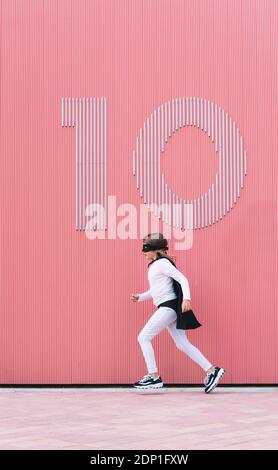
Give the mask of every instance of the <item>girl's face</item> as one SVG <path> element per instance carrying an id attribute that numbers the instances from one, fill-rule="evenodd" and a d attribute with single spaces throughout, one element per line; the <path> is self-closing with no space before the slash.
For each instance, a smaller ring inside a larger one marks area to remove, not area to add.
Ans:
<path id="1" fill-rule="evenodd" d="M 144 255 L 148 261 L 151 261 L 156 258 L 156 251 L 149 251 L 147 252 L 143 252 Z"/>

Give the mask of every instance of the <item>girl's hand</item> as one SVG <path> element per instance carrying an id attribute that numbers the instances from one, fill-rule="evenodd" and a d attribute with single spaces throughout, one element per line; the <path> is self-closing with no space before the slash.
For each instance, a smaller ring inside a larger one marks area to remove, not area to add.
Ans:
<path id="1" fill-rule="evenodd" d="M 191 304 L 190 300 L 186 299 L 184 301 L 183 299 L 182 306 L 182 313 L 184 313 L 189 310 L 191 309 Z"/>
<path id="2" fill-rule="evenodd" d="M 139 296 L 136 294 L 131 294 L 130 298 L 133 302 L 137 302 L 139 300 Z"/>

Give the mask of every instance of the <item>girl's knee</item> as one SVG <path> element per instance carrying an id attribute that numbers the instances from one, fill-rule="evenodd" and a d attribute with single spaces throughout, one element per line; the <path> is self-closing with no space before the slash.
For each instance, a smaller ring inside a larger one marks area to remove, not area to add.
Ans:
<path id="1" fill-rule="evenodd" d="M 141 343 L 145 341 L 146 337 L 146 335 L 141 331 L 138 335 L 137 339 L 139 343 Z"/>
<path id="2" fill-rule="evenodd" d="M 185 352 L 189 351 L 192 347 L 192 344 L 185 338 L 182 342 L 176 342 L 176 347 L 180 350 Z"/>
<path id="3" fill-rule="evenodd" d="M 152 338 L 151 335 L 148 334 L 143 331 L 141 331 L 138 336 L 137 339 L 139 343 L 141 343 L 151 341 Z"/>
<path id="4" fill-rule="evenodd" d="M 180 343 L 176 343 L 177 350 L 178 349 L 182 351 L 185 351 L 186 349 L 185 345 Z"/>

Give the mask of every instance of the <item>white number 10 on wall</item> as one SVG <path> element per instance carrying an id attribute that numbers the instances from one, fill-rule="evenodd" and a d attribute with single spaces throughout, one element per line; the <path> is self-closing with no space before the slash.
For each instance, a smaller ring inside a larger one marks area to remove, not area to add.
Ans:
<path id="1" fill-rule="evenodd" d="M 139 130 L 132 154 L 132 172 L 136 179 L 136 187 L 143 201 L 155 215 L 169 225 L 183 230 L 204 228 L 221 220 L 235 205 L 240 195 L 240 191 L 244 186 L 244 177 L 247 173 L 247 154 L 243 147 L 243 139 L 235 122 L 220 106 L 204 98 L 190 97 L 175 98 L 161 105 L 150 114 Z M 76 200 L 76 230 L 86 230 L 86 207 L 102 206 L 104 215 L 92 224 L 91 228 L 95 230 L 107 230 L 107 186 L 106 182 L 107 168 L 107 101 L 105 97 L 63 98 L 61 100 L 61 126 L 68 128 L 75 128 Z M 188 199 L 189 195 L 179 195 L 167 183 L 165 176 L 160 170 L 160 161 L 170 137 L 185 126 L 195 127 L 205 132 L 214 146 L 219 165 L 211 186 L 196 199 Z"/>

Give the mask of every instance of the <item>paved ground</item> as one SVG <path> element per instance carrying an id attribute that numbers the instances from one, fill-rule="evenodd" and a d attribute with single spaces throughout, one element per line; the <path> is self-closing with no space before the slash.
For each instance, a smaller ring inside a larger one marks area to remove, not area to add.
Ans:
<path id="1" fill-rule="evenodd" d="M 116 449 L 179 449 L 183 450 L 204 449 L 278 449 L 278 388 L 273 387 L 259 388 L 217 388 L 210 394 L 206 394 L 199 388 L 166 388 L 154 392 L 123 388 L 52 389 L 48 388 L 38 389 L 0 389 L 0 449 L 89 449 L 93 450 Z"/>

